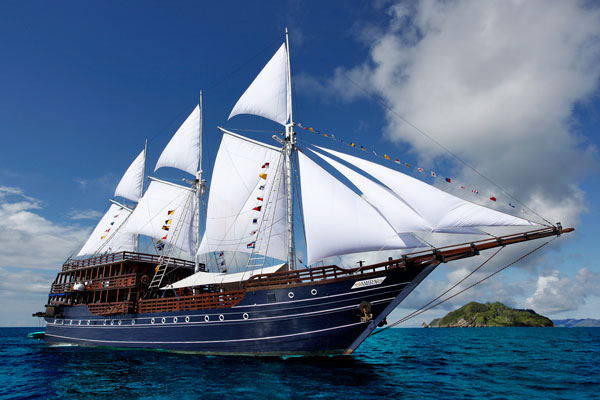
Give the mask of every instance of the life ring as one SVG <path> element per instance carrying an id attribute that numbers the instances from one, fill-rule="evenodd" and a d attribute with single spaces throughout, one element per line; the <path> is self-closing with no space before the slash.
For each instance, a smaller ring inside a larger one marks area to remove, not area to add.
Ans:
<path id="1" fill-rule="evenodd" d="M 141 283 L 146 286 L 149 285 L 150 281 L 150 277 L 147 275 L 143 275 L 141 278 Z"/>

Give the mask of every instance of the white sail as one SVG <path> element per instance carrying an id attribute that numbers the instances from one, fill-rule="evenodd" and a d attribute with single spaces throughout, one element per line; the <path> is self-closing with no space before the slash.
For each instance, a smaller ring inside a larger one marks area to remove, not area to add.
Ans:
<path id="1" fill-rule="evenodd" d="M 389 223 L 366 201 L 303 154 L 299 152 L 300 175 L 302 198 L 302 204 L 306 234 L 307 258 L 308 266 L 327 257 L 360 252 L 407 248 L 412 245 L 402 240 Z"/>
<path id="2" fill-rule="evenodd" d="M 281 174 L 283 161 L 282 155 L 279 149 L 225 131 L 214 165 L 207 211 L 205 233 L 198 252 L 200 254 L 216 251 L 233 251 L 252 252 L 279 259 L 285 259 L 287 252 L 287 234 L 286 221 L 287 211 L 285 203 L 286 195 Z"/>
<path id="3" fill-rule="evenodd" d="M 290 104 L 288 104 L 288 86 L 287 53 L 285 44 L 283 44 L 236 103 L 230 114 L 229 119 L 238 114 L 250 114 L 260 116 L 274 121 L 284 125 L 288 122 L 290 111 Z"/>
<path id="4" fill-rule="evenodd" d="M 188 117 L 169 142 L 161 154 L 154 170 L 155 171 L 162 167 L 171 167 L 179 169 L 196 176 L 199 167 L 200 149 L 200 110 L 198 105 L 194 110 Z"/>
<path id="5" fill-rule="evenodd" d="M 197 226 L 194 218 L 196 206 L 195 192 L 188 188 L 155 180 L 150 183 L 146 192 L 131 215 L 125 227 L 125 231 L 132 234 L 142 234 L 172 245 L 190 254 L 194 254 Z"/>
<path id="6" fill-rule="evenodd" d="M 399 172 L 366 160 L 329 149 L 318 147 L 320 149 L 336 156 L 361 169 L 384 184 L 416 211 L 432 226 L 434 231 L 439 231 L 449 233 L 472 233 L 471 229 L 466 228 L 489 226 L 529 226 L 534 224 L 529 221 L 503 213 L 463 200 L 416 179 Z"/>
<path id="7" fill-rule="evenodd" d="M 115 196 L 123 197 L 136 202 L 138 201 L 142 194 L 143 181 L 144 177 L 145 157 L 145 150 L 143 150 L 136 158 L 124 174 L 116 188 L 115 192 Z"/>
<path id="8" fill-rule="evenodd" d="M 394 228 L 396 232 L 400 233 L 424 231 L 431 231 L 432 227 L 413 209 L 401 200 L 395 195 L 383 186 L 369 179 L 336 161 L 330 158 L 315 152 L 312 152 L 320 157 L 343 175 L 361 191 L 364 199 L 378 210 L 382 215 Z"/>
<path id="9" fill-rule="evenodd" d="M 113 204 L 112 204 L 99 222 L 86 242 L 77 255 L 78 256 L 97 254 L 101 254 L 109 252 L 130 251 L 134 251 L 135 245 L 135 239 L 134 235 L 125 233 L 120 230 L 121 226 L 128 218 L 131 212 L 129 209 Z"/>

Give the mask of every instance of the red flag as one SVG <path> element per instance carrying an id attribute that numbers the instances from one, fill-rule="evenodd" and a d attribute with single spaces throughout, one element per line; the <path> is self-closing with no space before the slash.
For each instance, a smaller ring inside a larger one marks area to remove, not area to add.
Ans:
<path id="1" fill-rule="evenodd" d="M 446 178 L 446 182 L 451 183 L 451 178 Z"/>
<path id="2" fill-rule="evenodd" d="M 268 168 L 269 166 L 269 162 L 267 162 L 263 164 L 261 168 Z"/>
<path id="3" fill-rule="evenodd" d="M 263 197 L 257 197 L 258 202 L 259 201 L 263 201 Z"/>
<path id="4" fill-rule="evenodd" d="M 498 200 L 494 197 L 490 197 L 490 200 L 495 202 L 496 201 Z"/>
<path id="5" fill-rule="evenodd" d="M 260 211 L 262 206 L 256 206 L 258 207 L 254 207 L 253 210 L 256 211 Z"/>

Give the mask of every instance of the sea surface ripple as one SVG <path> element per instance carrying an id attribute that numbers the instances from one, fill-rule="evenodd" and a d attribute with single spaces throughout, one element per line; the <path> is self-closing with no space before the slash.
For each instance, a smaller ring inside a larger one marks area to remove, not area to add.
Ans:
<path id="1" fill-rule="evenodd" d="M 454 329 L 391 329 L 367 339 L 353 356 L 333 357 L 214 357 L 151 351 L 137 351 L 72 347 L 49 347 L 38 341 L 26 338 L 27 333 L 38 330 L 34 328 L 0 328 L 0 399 L 197 399 L 307 399 L 420 399 L 425 397 L 447 399 L 600 399 L 600 328 L 476 328 Z"/>

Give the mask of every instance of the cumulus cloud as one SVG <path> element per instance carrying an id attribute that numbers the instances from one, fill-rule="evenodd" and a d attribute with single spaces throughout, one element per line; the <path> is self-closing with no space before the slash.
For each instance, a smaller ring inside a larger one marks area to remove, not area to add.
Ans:
<path id="1" fill-rule="evenodd" d="M 598 275 L 587 268 L 580 268 L 573 280 L 567 277 L 562 277 L 560 271 L 556 270 L 551 271 L 538 277 L 536 290 L 534 294 L 526 299 L 524 304 L 526 308 L 530 308 L 542 313 L 555 313 L 576 310 L 580 305 L 585 304 L 587 298 L 591 296 L 600 296 L 599 286 L 600 280 Z"/>
<path id="2" fill-rule="evenodd" d="M 93 220 L 99 220 L 103 215 L 103 213 L 95 210 L 71 210 L 67 215 L 70 219 L 75 220 L 84 220 L 88 219 Z"/>
<path id="3" fill-rule="evenodd" d="M 386 103 L 388 124 L 384 134 L 395 143 L 407 143 L 423 164 L 433 166 L 443 160 L 457 178 L 494 194 L 502 191 L 460 163 L 403 120 L 410 122 L 528 205 L 551 222 L 561 221 L 575 225 L 587 208 L 585 194 L 577 182 L 597 166 L 596 148 L 578 131 L 573 115 L 574 108 L 590 100 L 597 92 L 600 73 L 600 8 L 587 8 L 586 3 L 551 1 L 513 1 L 495 2 L 431 0 L 413 3 L 404 2 L 388 6 L 389 24 L 382 29 L 370 30 L 369 59 L 362 64 L 350 69 L 337 68 L 327 81 L 304 77 L 303 82 L 312 90 L 336 95 L 344 101 L 351 101 L 366 94 L 375 95 Z M 530 213 L 530 219 L 542 221 Z M 367 34 L 360 39 L 367 44 Z M 360 90 L 350 82 L 359 83 Z"/>
<path id="4" fill-rule="evenodd" d="M 15 267 L 56 270 L 69 255 L 74 251 L 89 232 L 89 229 L 76 225 L 56 224 L 37 213 L 42 207 L 41 202 L 24 194 L 21 189 L 12 187 L 0 187 L 0 241 L 2 245 L 0 249 L 0 267 Z"/>

